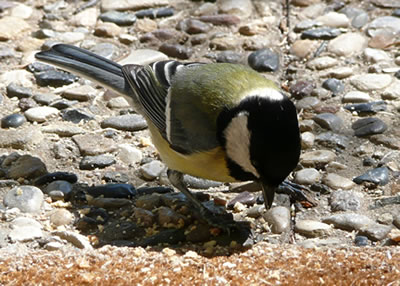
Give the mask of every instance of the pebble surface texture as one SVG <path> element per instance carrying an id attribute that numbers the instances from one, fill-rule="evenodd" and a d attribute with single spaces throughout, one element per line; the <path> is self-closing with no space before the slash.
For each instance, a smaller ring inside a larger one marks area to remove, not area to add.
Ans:
<path id="1" fill-rule="evenodd" d="M 188 0 L 62 1 L 31 0 L 20 2 L 5 0 L 0 5 L 0 285 L 137 285 L 319 285 L 396 285 L 400 279 L 400 86 L 400 4 L 395 0 L 341 1 L 292 0 L 288 11 L 281 1 L 239 0 L 193 1 Z M 227 235 L 197 219 L 197 214 L 184 195 L 172 190 L 166 175 L 166 168 L 151 142 L 145 120 L 130 106 L 129 101 L 87 80 L 35 61 L 34 53 L 51 47 L 55 42 L 76 45 L 123 64 L 142 64 L 171 58 L 183 61 L 226 62 L 247 65 L 276 82 L 294 102 L 298 111 L 303 149 L 299 164 L 289 179 L 308 188 L 307 194 L 316 201 L 316 207 L 298 201 L 293 226 L 288 195 L 277 194 L 272 208 L 266 211 L 257 185 L 248 183 L 228 185 L 186 176 L 185 180 L 200 201 L 213 211 L 242 223 L 243 227 Z"/>

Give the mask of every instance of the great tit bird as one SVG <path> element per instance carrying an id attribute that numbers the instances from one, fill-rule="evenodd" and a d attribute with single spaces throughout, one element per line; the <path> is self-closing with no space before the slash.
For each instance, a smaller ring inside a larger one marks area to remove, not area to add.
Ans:
<path id="1" fill-rule="evenodd" d="M 132 99 L 134 107 L 146 119 L 153 142 L 161 157 L 169 169 L 168 174 L 170 182 L 193 202 L 211 224 L 218 225 L 218 219 L 194 197 L 183 182 L 183 174 L 224 182 L 232 182 L 253 180 L 261 183 L 266 209 L 270 208 L 273 201 L 275 190 L 296 166 L 300 155 L 300 135 L 295 105 L 278 88 L 274 83 L 255 71 L 243 65 L 223 63 L 183 63 L 171 60 L 154 62 L 148 65 L 121 65 L 85 50 L 71 45 L 59 44 L 48 50 L 35 54 L 38 60 L 51 64 L 94 81 Z"/>

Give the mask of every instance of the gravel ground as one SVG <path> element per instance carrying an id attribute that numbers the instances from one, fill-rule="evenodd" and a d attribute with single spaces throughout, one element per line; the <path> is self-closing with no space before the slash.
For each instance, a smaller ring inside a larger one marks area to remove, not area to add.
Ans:
<path id="1" fill-rule="evenodd" d="M 399 285 L 400 203 L 399 166 L 400 54 L 400 3 L 392 0 L 342 1 L 292 0 L 288 8 L 280 1 L 221 0 L 217 1 L 157 0 L 71 2 L 38 0 L 21 2 L 0 1 L 0 285 L 96 284 L 176 285 L 188 282 L 196 284 L 307 285 Z M 56 43 L 74 44 L 119 62 L 143 64 L 172 57 L 183 61 L 228 62 L 249 65 L 277 83 L 288 93 L 298 109 L 303 148 L 300 163 L 289 179 L 304 186 L 308 200 L 295 203 L 296 217 L 291 217 L 287 194 L 278 194 L 272 209 L 266 211 L 259 197 L 259 187 L 254 184 L 223 184 L 190 177 L 185 178 L 200 200 L 210 208 L 238 222 L 238 229 L 227 235 L 201 221 L 184 196 L 170 189 L 165 168 L 150 140 L 145 122 L 130 106 L 128 100 L 85 80 L 34 61 L 34 54 Z"/>

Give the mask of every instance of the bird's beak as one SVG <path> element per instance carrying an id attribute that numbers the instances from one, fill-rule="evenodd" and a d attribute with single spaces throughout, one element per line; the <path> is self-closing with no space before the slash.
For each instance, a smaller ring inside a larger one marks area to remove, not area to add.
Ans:
<path id="1" fill-rule="evenodd" d="M 266 209 L 270 209 L 272 205 L 274 199 L 275 191 L 276 188 L 268 185 L 262 182 L 260 182 L 262 189 L 264 200 L 264 202 Z"/>

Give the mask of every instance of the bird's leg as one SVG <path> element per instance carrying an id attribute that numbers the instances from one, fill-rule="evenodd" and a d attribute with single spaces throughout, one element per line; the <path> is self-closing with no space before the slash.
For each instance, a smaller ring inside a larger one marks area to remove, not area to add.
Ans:
<path id="1" fill-rule="evenodd" d="M 177 171 L 169 169 L 167 173 L 171 184 L 184 194 L 200 212 L 201 218 L 205 220 L 209 225 L 225 230 L 229 233 L 231 228 L 237 227 L 235 221 L 231 220 L 227 221 L 224 217 L 223 219 L 220 215 L 214 213 L 206 207 L 192 194 L 183 181 L 183 174 Z"/>

